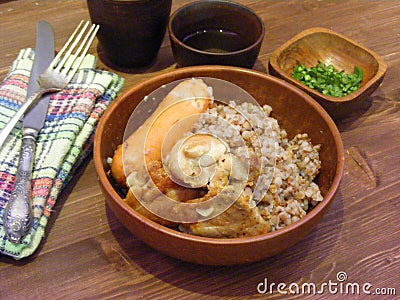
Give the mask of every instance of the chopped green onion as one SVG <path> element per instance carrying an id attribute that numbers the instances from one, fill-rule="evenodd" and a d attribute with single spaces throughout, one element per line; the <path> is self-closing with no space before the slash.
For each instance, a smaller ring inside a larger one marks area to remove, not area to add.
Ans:
<path id="1" fill-rule="evenodd" d="M 303 64 L 298 63 L 293 69 L 292 76 L 297 80 L 309 87 L 325 95 L 337 97 L 344 97 L 359 89 L 363 78 L 363 71 L 356 65 L 352 74 L 347 74 L 343 71 L 338 71 L 333 65 L 326 65 L 320 61 L 315 67 L 308 68 Z"/>

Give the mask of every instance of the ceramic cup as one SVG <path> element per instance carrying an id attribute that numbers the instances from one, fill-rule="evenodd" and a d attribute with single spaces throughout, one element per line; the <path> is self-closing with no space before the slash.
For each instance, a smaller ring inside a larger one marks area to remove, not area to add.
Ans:
<path id="1" fill-rule="evenodd" d="M 107 65 L 111 67 L 134 68 L 143 67 L 152 63 L 157 55 L 164 37 L 168 20 L 171 10 L 171 4 L 172 0 L 87 0 L 88 9 L 92 23 L 99 24 L 100 28 L 97 37 L 99 41 L 98 46 L 98 54 L 101 60 Z"/>
<path id="2" fill-rule="evenodd" d="M 231 1 L 219 0 L 203 0 L 190 3 L 180 7 L 171 15 L 168 25 L 168 30 L 174 57 L 179 67 L 198 65 L 228 65 L 248 68 L 252 68 L 257 59 L 265 33 L 265 28 L 263 22 L 259 16 L 249 8 L 245 6 Z"/>

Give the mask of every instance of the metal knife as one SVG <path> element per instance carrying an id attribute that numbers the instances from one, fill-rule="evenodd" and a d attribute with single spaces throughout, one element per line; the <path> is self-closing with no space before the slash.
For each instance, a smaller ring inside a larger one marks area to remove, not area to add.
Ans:
<path id="1" fill-rule="evenodd" d="M 4 214 L 4 225 L 5 231 L 9 238 L 14 243 L 18 243 L 24 238 L 31 228 L 33 216 L 32 213 L 31 188 L 31 176 L 36 147 L 36 138 L 39 131 L 43 127 L 48 108 L 49 100 L 50 95 L 44 95 L 39 101 L 24 117 L 22 133 L 23 133 L 22 142 L 14 189 L 8 202 Z M 35 55 L 27 92 L 27 99 L 39 90 L 38 78 L 50 64 L 54 57 L 54 33 L 50 24 L 44 21 L 39 21 L 36 30 L 36 40 Z"/>

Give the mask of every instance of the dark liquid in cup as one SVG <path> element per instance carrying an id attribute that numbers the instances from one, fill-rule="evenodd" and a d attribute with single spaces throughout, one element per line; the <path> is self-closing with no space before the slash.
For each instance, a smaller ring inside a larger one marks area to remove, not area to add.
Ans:
<path id="1" fill-rule="evenodd" d="M 204 51 L 208 52 L 219 53 L 223 53 L 236 51 L 240 50 L 249 46 L 248 42 L 241 36 L 237 33 L 220 29 L 210 29 L 206 30 L 200 30 L 193 33 L 185 37 L 182 41 L 187 45 L 193 48 Z"/>

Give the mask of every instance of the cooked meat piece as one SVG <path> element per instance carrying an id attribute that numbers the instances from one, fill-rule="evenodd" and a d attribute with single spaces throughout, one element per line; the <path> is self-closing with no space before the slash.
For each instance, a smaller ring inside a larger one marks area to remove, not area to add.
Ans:
<path id="1" fill-rule="evenodd" d="M 263 219 L 257 207 L 250 207 L 249 201 L 249 197 L 241 195 L 234 204 L 221 214 L 209 220 L 187 225 L 185 224 L 181 225 L 181 228 L 186 231 L 193 234 L 207 237 L 218 238 L 232 238 L 254 236 L 266 233 L 271 231 L 270 223 Z"/>
<path id="2" fill-rule="evenodd" d="M 198 114 L 205 112 L 212 102 L 212 89 L 207 86 L 202 80 L 193 78 L 184 81 L 180 83 L 173 89 L 168 94 L 161 102 L 149 117 L 121 146 L 116 149 L 111 166 L 111 173 L 114 178 L 121 187 L 126 187 L 126 180 L 125 175 L 135 171 L 138 167 L 155 160 L 161 160 L 161 151 L 169 152 L 170 148 L 187 132 L 191 129 L 192 125 L 198 120 Z M 166 138 L 169 131 L 174 126 L 178 128 Z"/>
<path id="3" fill-rule="evenodd" d="M 204 196 L 204 191 L 200 189 L 189 189 L 181 186 L 173 182 L 168 176 L 164 169 L 161 161 L 152 161 L 147 166 L 147 171 L 150 176 L 144 176 L 146 179 L 141 178 L 144 184 L 141 186 L 132 186 L 125 200 L 128 205 L 129 205 L 138 212 L 150 219 L 165 226 L 173 226 L 175 223 L 169 220 L 166 220 L 152 213 L 142 205 L 143 201 L 145 202 L 147 207 L 153 208 L 152 211 L 162 211 L 165 209 L 170 209 L 166 205 L 159 193 L 160 192 L 169 198 L 179 202 L 184 202 L 188 200 Z M 139 201 L 135 196 L 139 197 L 141 201 Z"/>
<path id="4" fill-rule="evenodd" d="M 271 227 L 268 221 L 264 220 L 260 213 L 259 209 L 253 205 L 251 207 L 250 193 L 245 192 L 248 188 L 243 192 L 239 194 L 233 187 L 230 182 L 230 168 L 223 163 L 217 166 L 216 172 L 208 187 L 209 192 L 204 197 L 189 201 L 187 202 L 194 203 L 205 202 L 215 196 L 221 197 L 221 202 L 226 201 L 223 205 L 237 198 L 237 200 L 226 210 L 220 214 L 208 220 L 190 224 L 182 224 L 180 227 L 182 230 L 192 234 L 208 237 L 219 238 L 230 238 L 252 236 L 263 234 L 271 231 Z M 223 189 L 228 192 L 222 192 Z"/>

